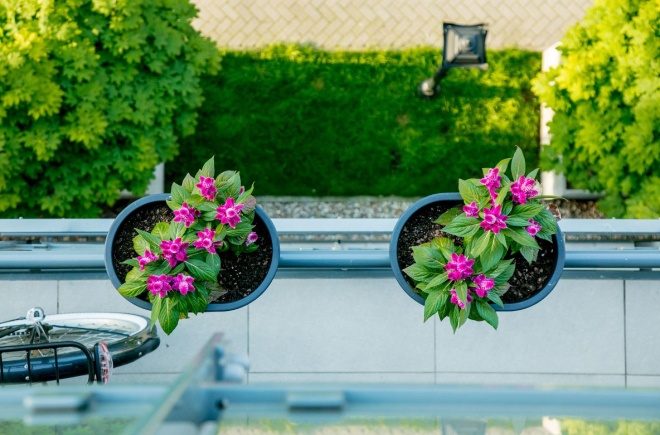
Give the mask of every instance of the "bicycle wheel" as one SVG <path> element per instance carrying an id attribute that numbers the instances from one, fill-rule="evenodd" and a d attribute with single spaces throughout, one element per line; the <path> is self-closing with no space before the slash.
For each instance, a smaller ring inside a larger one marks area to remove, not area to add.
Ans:
<path id="1" fill-rule="evenodd" d="M 95 344 L 99 342 L 105 342 L 112 357 L 115 368 L 132 362 L 156 349 L 160 343 L 156 330 L 149 328 L 150 320 L 141 316 L 116 313 L 70 313 L 44 316 L 40 322 L 35 322 L 25 319 L 21 319 L 0 323 L 0 347 L 18 346 L 36 343 L 78 342 L 92 351 Z M 31 380 L 28 375 L 27 352 L 15 352 L 7 353 L 2 356 L 2 377 L 5 383 L 44 382 L 56 379 L 55 366 L 55 356 L 52 349 L 31 351 L 30 356 Z M 60 379 L 88 374 L 87 359 L 81 351 L 73 348 L 62 348 L 57 350 L 57 359 Z M 45 334 L 34 334 L 39 324 Z"/>

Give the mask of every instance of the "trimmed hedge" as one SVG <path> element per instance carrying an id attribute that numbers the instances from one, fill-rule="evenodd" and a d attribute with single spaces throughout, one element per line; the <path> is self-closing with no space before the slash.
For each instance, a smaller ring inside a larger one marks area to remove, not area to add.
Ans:
<path id="1" fill-rule="evenodd" d="M 541 54 L 513 49 L 488 53 L 489 67 L 488 71 L 453 69 L 443 81 L 443 94 L 435 100 L 425 101 L 417 97 L 416 90 L 421 81 L 432 74 L 442 57 L 441 50 L 426 48 L 399 51 L 327 52 L 309 47 L 279 45 L 256 51 L 223 51 L 223 67 L 218 76 L 204 78 L 205 101 L 201 109 L 196 133 L 182 141 L 179 158 L 166 166 L 168 181 L 180 180 L 188 172 L 193 172 L 212 155 L 216 156 L 217 167 L 239 169 L 244 180 L 256 181 L 260 194 L 283 195 L 386 195 L 417 196 L 457 190 L 457 179 L 481 176 L 481 168 L 512 155 L 517 145 L 523 149 L 531 166 L 537 165 L 539 118 L 539 102 L 531 91 L 530 81 L 540 70 Z"/>

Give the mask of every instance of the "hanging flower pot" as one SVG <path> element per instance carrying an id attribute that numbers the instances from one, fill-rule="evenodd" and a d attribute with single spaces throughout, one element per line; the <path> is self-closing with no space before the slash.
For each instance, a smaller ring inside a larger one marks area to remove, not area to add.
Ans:
<path id="1" fill-rule="evenodd" d="M 539 200 L 555 197 L 538 195 L 534 187 L 538 168 L 525 176 L 525 160 L 519 148 L 512 159 L 505 159 L 494 168 L 485 171 L 482 179 L 459 180 L 459 193 L 442 193 L 429 196 L 413 204 L 401 217 L 395 227 L 390 244 L 390 260 L 395 277 L 402 288 L 412 299 L 425 306 L 424 321 L 437 313 L 442 320 L 448 316 L 454 331 L 469 319 L 488 322 L 496 329 L 499 321 L 495 311 L 515 311 L 533 306 L 546 297 L 555 287 L 563 271 L 565 256 L 563 235 L 557 225 L 553 206 L 545 207 Z M 510 162 L 513 181 L 505 174 Z"/>
<path id="2" fill-rule="evenodd" d="M 133 304 L 152 311 L 152 326 L 158 321 L 165 332 L 170 334 L 182 318 L 208 311 L 229 311 L 245 306 L 257 299 L 270 285 L 277 270 L 279 259 L 279 241 L 274 225 L 264 210 L 257 205 L 251 188 L 246 191 L 237 172 L 227 170 L 214 178 L 214 164 L 211 158 L 194 177 L 187 175 L 182 184 L 173 184 L 171 194 L 150 195 L 133 203 L 116 218 L 107 236 L 105 248 L 105 265 L 111 281 L 121 294 Z"/>

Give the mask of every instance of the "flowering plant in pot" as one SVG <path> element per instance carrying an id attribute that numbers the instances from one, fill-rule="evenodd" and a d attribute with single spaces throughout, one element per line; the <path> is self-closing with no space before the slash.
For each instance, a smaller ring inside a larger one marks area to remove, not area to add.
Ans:
<path id="1" fill-rule="evenodd" d="M 247 190 L 241 184 L 240 174 L 233 171 L 225 171 L 216 176 L 212 157 L 194 177 L 188 174 L 181 185 L 173 183 L 170 195 L 153 195 L 134 203 L 117 218 L 110 231 L 106 245 L 106 268 L 119 293 L 137 305 L 151 309 L 152 326 L 158 321 L 165 333 L 170 334 L 176 327 L 180 319 L 209 310 L 218 311 L 237 308 L 250 302 L 260 295 L 270 283 L 277 267 L 279 248 L 274 228 L 264 211 L 257 207 L 256 200 L 252 195 L 253 187 Z"/>
<path id="2" fill-rule="evenodd" d="M 468 320 L 485 321 L 497 329 L 499 322 L 496 309 L 512 310 L 526 308 L 538 302 L 552 290 L 563 268 L 563 243 L 554 212 L 556 207 L 546 208 L 540 200 L 554 197 L 540 195 L 535 187 L 538 168 L 526 174 L 525 161 L 522 151 L 518 148 L 512 159 L 504 159 L 493 168 L 483 169 L 484 177 L 480 179 L 459 180 L 459 195 L 440 194 L 444 200 L 430 201 L 431 197 L 421 201 L 422 205 L 417 207 L 417 215 L 438 216 L 434 219 L 429 218 L 421 230 L 411 229 L 403 218 L 397 225 L 393 239 L 393 268 L 401 285 L 409 286 L 425 307 L 424 316 L 425 321 L 437 313 L 441 321 L 448 317 L 454 332 Z M 425 241 L 410 247 L 411 261 L 405 262 L 405 238 Z M 507 307 L 502 299 L 508 300 L 512 306 Z M 506 175 L 510 163 L 511 179 Z"/>

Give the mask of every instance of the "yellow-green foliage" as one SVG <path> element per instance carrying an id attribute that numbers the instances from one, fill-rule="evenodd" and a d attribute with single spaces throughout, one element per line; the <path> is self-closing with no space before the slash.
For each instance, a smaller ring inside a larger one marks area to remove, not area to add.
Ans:
<path id="1" fill-rule="evenodd" d="M 605 190 L 607 195 L 601 202 L 601 208 L 611 216 L 643 218 L 654 218 L 660 216 L 660 61 L 660 38 L 657 33 L 660 26 L 660 9 L 656 0 L 595 0 L 595 6 L 589 9 L 583 21 L 570 29 L 562 40 L 562 66 L 542 74 L 534 82 L 534 90 L 555 112 L 551 127 L 552 139 L 550 148 L 544 155 L 542 166 L 564 172 L 573 186 L 598 192 Z"/>
<path id="2" fill-rule="evenodd" d="M 213 73 L 219 69 L 220 56 L 214 45 L 191 27 L 190 22 L 196 15 L 196 8 L 187 0 L 6 0 L 0 3 L 0 213 L 4 216 L 97 216 L 101 205 L 113 203 L 122 188 L 138 193 L 144 192 L 155 164 L 175 156 L 178 138 L 192 133 L 196 122 L 196 110 L 203 100 L 199 77 L 205 73 Z"/>

